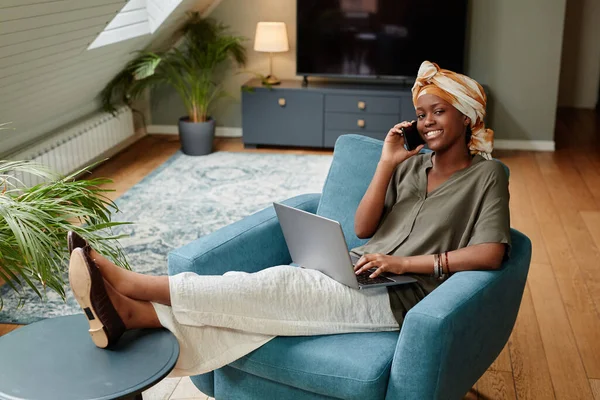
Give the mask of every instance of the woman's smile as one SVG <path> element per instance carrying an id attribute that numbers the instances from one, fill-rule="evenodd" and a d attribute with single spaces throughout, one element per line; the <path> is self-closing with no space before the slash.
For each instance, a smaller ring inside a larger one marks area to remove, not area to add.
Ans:
<path id="1" fill-rule="evenodd" d="M 429 131 L 424 134 L 425 138 L 425 139 L 429 140 L 434 139 L 442 135 L 443 131 L 442 129 L 437 129 L 439 130 L 433 130 Z"/>

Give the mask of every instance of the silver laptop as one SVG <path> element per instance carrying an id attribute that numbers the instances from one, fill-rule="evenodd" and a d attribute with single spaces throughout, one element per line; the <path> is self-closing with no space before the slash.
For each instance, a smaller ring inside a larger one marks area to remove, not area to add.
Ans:
<path id="1" fill-rule="evenodd" d="M 355 289 L 362 289 L 374 287 L 388 286 L 416 282 L 415 278 L 399 275 L 384 273 L 373 279 L 368 277 L 372 271 L 357 276 L 353 268 L 359 258 L 353 254 L 348 252 L 343 231 L 339 222 L 275 202 L 273 204 L 281 226 L 293 263 L 301 267 L 318 270 L 339 282 Z"/>

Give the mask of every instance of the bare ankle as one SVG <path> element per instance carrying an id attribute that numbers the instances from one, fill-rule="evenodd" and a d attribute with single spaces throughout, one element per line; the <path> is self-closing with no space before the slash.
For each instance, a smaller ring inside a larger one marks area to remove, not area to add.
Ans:
<path id="1" fill-rule="evenodd" d="M 158 328 L 162 326 L 155 311 L 153 306 L 148 302 L 136 300 L 125 296 L 117 291 L 110 283 L 105 280 L 107 291 L 112 303 L 124 324 L 127 329 L 154 328 Z"/>
<path id="2" fill-rule="evenodd" d="M 103 277 L 112 287 L 115 291 L 130 298 L 131 286 L 127 277 L 127 271 L 114 264 L 99 253 L 92 249 L 90 255 L 98 267 Z"/>
<path id="3" fill-rule="evenodd" d="M 132 313 L 129 309 L 125 300 L 121 294 L 105 279 L 104 282 L 106 289 L 108 295 L 111 302 L 117 313 L 125 325 L 126 329 L 132 329 L 131 322 L 132 317 Z"/>

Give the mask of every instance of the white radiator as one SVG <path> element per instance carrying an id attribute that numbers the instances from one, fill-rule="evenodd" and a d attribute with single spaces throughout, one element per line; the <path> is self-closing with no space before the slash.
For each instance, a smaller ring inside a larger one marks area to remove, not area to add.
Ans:
<path id="1" fill-rule="evenodd" d="M 10 155 L 8 158 L 12 160 L 30 160 L 42 164 L 63 175 L 67 175 L 88 165 L 93 161 L 98 160 L 99 156 L 108 156 L 107 152 L 134 135 L 134 130 L 132 113 L 130 107 L 122 107 L 117 111 L 116 116 L 106 113 L 99 113 L 84 121 L 72 126 L 45 139 L 34 145 Z M 41 178 L 28 175 L 17 176 L 27 186 L 32 186 L 42 182 Z"/>

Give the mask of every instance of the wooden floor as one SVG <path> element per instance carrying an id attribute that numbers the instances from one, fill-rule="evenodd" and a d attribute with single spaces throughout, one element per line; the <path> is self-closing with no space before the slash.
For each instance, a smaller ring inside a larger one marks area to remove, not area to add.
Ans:
<path id="1" fill-rule="evenodd" d="M 600 123 L 600 116 L 593 111 L 569 110 L 565 109 L 558 112 L 556 134 L 557 151 L 553 153 L 514 151 L 499 151 L 493 154 L 511 169 L 510 185 L 512 226 L 528 235 L 533 243 L 533 258 L 527 284 L 516 324 L 508 344 L 494 363 L 465 398 L 470 399 L 600 399 Z M 150 136 L 144 138 L 96 170 L 93 175 L 115 179 L 111 198 L 118 197 L 176 152 L 180 145 L 174 136 Z M 240 139 L 215 139 L 215 150 L 327 154 L 331 151 L 315 150 L 268 149 L 244 150 Z M 15 329 L 17 325 L 0 325 L 0 335 Z"/>

